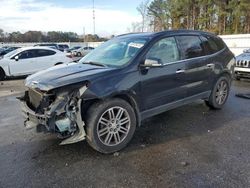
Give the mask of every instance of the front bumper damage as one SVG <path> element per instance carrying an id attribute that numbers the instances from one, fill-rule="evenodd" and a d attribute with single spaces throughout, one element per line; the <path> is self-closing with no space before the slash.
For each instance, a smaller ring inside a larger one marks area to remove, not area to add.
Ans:
<path id="1" fill-rule="evenodd" d="M 84 140 L 86 136 L 86 133 L 84 129 L 85 125 L 81 115 L 81 107 L 82 99 L 80 96 L 87 90 L 86 86 L 81 87 L 81 88 L 70 93 L 68 92 L 63 92 L 57 95 L 52 103 L 48 103 L 48 96 L 45 94 L 39 93 L 38 98 L 40 98 L 40 103 L 36 106 L 31 104 L 31 100 L 35 100 L 32 102 L 37 102 L 37 98 L 29 96 L 29 91 L 25 92 L 24 96 L 17 98 L 20 99 L 23 116 L 25 117 L 24 126 L 28 129 L 37 128 L 38 133 L 42 130 L 47 132 L 56 133 L 60 137 L 65 139 L 59 144 L 61 145 L 75 143 Z"/>

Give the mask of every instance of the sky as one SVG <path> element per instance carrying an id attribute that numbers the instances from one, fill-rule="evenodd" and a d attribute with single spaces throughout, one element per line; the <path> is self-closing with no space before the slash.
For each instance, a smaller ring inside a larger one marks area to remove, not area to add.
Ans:
<path id="1" fill-rule="evenodd" d="M 93 0 L 0 0 L 0 28 L 7 32 L 19 31 L 24 32 L 31 30 L 42 31 L 72 31 L 82 35 L 85 27 L 85 34 L 89 33 L 93 34 L 93 14 L 92 12 Z M 128 28 L 132 22 L 138 22 L 142 19 L 136 9 L 136 7 L 144 0 L 95 0 L 95 12 L 96 22 L 95 27 L 96 34 L 103 36 L 108 36 L 114 34 L 119 34 L 126 33 Z"/>

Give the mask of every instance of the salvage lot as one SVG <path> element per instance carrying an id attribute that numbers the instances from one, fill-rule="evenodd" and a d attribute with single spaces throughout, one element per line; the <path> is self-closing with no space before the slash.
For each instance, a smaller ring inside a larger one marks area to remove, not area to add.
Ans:
<path id="1" fill-rule="evenodd" d="M 24 130 L 19 104 L 15 97 L 19 95 L 24 89 L 23 80 L 9 80 L 1 82 L 0 88 L 0 183 L 0 187 L 127 187 L 233 187 L 250 187 L 250 100 L 238 98 L 234 96 L 236 92 L 250 92 L 250 81 L 233 82 L 232 91 L 228 101 L 223 110 L 217 111 L 210 110 L 201 101 L 172 110 L 146 120 L 137 131 L 132 141 L 124 150 L 114 155 L 102 155 L 90 148 L 86 142 L 63 146 L 58 145 L 58 139 L 48 134 L 38 134 L 31 130 Z"/>

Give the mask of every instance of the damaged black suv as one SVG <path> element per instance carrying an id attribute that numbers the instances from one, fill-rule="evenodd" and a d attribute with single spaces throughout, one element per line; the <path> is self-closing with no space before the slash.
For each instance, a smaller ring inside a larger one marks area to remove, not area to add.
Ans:
<path id="1" fill-rule="evenodd" d="M 213 34 L 199 31 L 181 30 L 174 30 L 155 33 L 139 33 L 120 35 L 104 43 L 81 59 L 79 63 L 73 63 L 65 65 L 59 65 L 32 75 L 26 79 L 27 90 L 24 96 L 20 98 L 25 119 L 25 127 L 29 128 L 36 127 L 38 131 L 45 131 L 55 133 L 64 140 L 60 144 L 68 144 L 78 142 L 86 139 L 93 148 L 102 153 L 112 153 L 125 147 L 131 139 L 137 127 L 143 119 L 186 104 L 198 99 L 203 99 L 208 106 L 215 109 L 220 109 L 225 103 L 228 97 L 230 88 L 232 68 L 235 62 L 234 56 L 221 39 Z"/>

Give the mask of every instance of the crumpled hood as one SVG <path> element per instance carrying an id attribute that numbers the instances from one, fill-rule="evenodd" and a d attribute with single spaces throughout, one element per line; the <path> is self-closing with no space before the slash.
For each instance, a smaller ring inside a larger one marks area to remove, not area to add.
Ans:
<path id="1" fill-rule="evenodd" d="M 36 73 L 26 78 L 25 84 L 27 87 L 36 88 L 46 91 L 57 88 L 67 85 L 76 83 L 87 80 L 91 81 L 91 79 L 95 78 L 101 74 L 102 73 L 112 70 L 112 68 L 96 66 L 95 65 L 85 64 L 72 63 L 68 64 L 58 65 L 53 67 Z"/>

